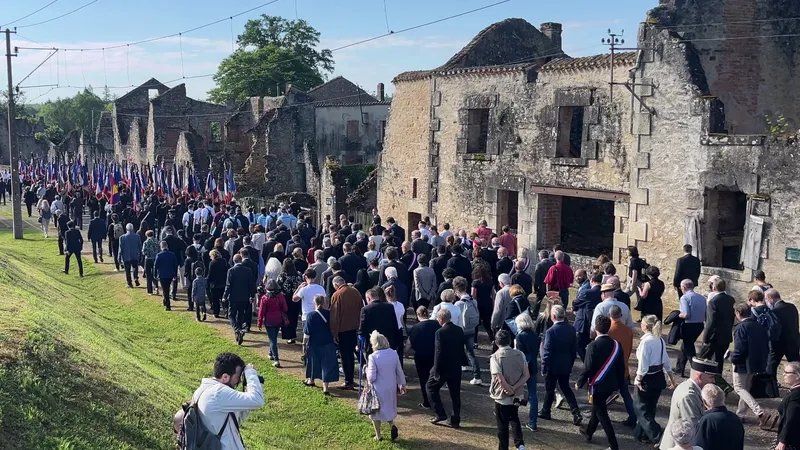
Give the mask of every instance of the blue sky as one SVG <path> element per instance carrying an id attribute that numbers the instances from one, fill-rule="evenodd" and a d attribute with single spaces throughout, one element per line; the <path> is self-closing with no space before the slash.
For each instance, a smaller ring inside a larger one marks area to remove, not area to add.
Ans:
<path id="1" fill-rule="evenodd" d="M 120 95 L 130 89 L 126 86 L 140 84 L 153 77 L 174 86 L 185 81 L 189 95 L 202 100 L 214 83 L 211 77 L 180 80 L 180 78 L 214 73 L 220 61 L 231 53 L 232 31 L 238 35 L 247 19 L 266 14 L 305 19 L 321 33 L 321 47 L 333 48 L 386 33 L 387 27 L 383 0 L 279 0 L 275 3 L 242 16 L 184 35 L 150 43 L 105 51 L 59 52 L 23 82 L 21 86 L 58 85 L 25 89 L 27 100 L 38 102 L 74 94 L 77 89 L 62 86 L 93 86 L 98 94 L 104 85 L 113 86 L 112 93 Z M 607 52 L 599 42 L 609 28 L 625 31 L 625 36 L 633 45 L 638 25 L 647 10 L 657 5 L 657 0 L 618 0 L 614 2 L 599 2 L 592 0 L 563 0 L 557 1 L 511 0 L 500 5 L 451 20 L 334 52 L 335 70 L 329 77 L 343 75 L 372 93 L 379 82 L 384 82 L 391 93 L 391 79 L 399 72 L 433 68 L 443 63 L 486 26 L 509 17 L 523 18 L 537 26 L 543 22 L 561 22 L 564 26 L 563 38 L 564 50 L 573 57 Z M 24 26 L 49 19 L 77 8 L 91 0 L 58 0 L 51 6 L 27 19 L 11 24 L 20 27 L 11 45 L 28 47 L 100 48 L 172 34 L 236 14 L 264 3 L 267 0 L 233 0 L 226 2 L 203 0 L 139 0 L 135 2 L 100 0 L 69 16 L 42 25 Z M 499 0 L 386 0 L 389 29 L 400 30 L 490 4 Z M 27 50 L 23 48 L 13 62 L 15 85 L 49 55 L 46 51 Z M 0 25 L 35 11 L 53 0 L 24 0 L 5 5 Z"/>

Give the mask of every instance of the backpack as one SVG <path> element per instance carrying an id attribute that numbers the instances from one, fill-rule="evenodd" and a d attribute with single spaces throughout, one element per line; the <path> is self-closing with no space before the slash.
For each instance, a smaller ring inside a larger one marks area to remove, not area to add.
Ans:
<path id="1" fill-rule="evenodd" d="M 218 434 L 211 433 L 202 421 L 197 406 L 196 402 L 185 402 L 175 415 L 173 423 L 174 430 L 177 434 L 177 445 L 178 450 L 222 450 L 222 445 L 221 438 L 227 427 L 229 420 L 233 419 L 234 424 L 238 430 L 238 424 L 236 418 L 233 413 L 229 413 Z"/>
<path id="2" fill-rule="evenodd" d="M 768 337 L 771 342 L 775 342 L 780 340 L 782 329 L 781 325 L 774 313 L 770 310 L 767 310 L 760 314 L 756 312 L 755 308 L 751 308 L 753 315 L 760 324 L 764 327 L 767 332 Z"/>
<path id="3" fill-rule="evenodd" d="M 480 314 L 477 307 L 477 302 L 469 296 L 468 300 L 461 300 L 464 304 L 464 308 L 462 312 L 462 317 L 464 325 L 465 334 L 468 335 L 474 334 L 474 331 L 480 322 Z"/>
<path id="4" fill-rule="evenodd" d="M 113 231 L 114 239 L 118 240 L 119 239 L 125 234 L 125 232 L 124 228 L 121 223 L 117 222 L 119 223 L 115 223 L 113 227 Z"/>

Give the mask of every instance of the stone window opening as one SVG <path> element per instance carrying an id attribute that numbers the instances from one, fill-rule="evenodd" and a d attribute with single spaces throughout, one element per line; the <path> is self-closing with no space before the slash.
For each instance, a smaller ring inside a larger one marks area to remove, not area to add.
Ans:
<path id="1" fill-rule="evenodd" d="M 705 220 L 703 224 L 703 265 L 734 270 L 743 270 L 742 258 L 748 217 L 748 202 L 746 194 L 741 191 L 721 187 L 705 190 Z"/>
<path id="2" fill-rule="evenodd" d="M 151 100 L 159 96 L 159 93 L 158 89 L 148 89 L 148 99 L 152 99 Z"/>
<path id="3" fill-rule="evenodd" d="M 582 154 L 584 119 L 584 107 L 576 106 L 563 106 L 558 108 L 558 132 L 556 152 L 556 157 L 567 158 L 581 158 Z"/>
<path id="4" fill-rule="evenodd" d="M 358 151 L 360 146 L 360 125 L 361 125 L 359 120 L 348 120 L 346 126 L 346 151 Z"/>
<path id="5" fill-rule="evenodd" d="M 385 139 L 386 135 L 386 120 L 382 120 L 380 121 L 379 134 L 379 139 L 382 143 Z"/>
<path id="6" fill-rule="evenodd" d="M 238 143 L 240 140 L 240 127 L 236 125 L 229 125 L 225 128 L 227 132 L 226 137 L 227 142 L 234 143 Z"/>
<path id="7" fill-rule="evenodd" d="M 603 254 L 609 256 L 613 255 L 614 241 L 614 201 L 582 197 L 538 194 L 537 240 L 539 248 L 550 248 L 559 243 L 563 251 L 572 254 L 595 258 Z"/>
<path id="8" fill-rule="evenodd" d="M 488 145 L 488 135 L 490 110 L 486 107 L 481 109 L 469 109 L 467 119 L 467 153 L 472 154 L 478 153 L 483 154 L 487 153 Z"/>
<path id="9" fill-rule="evenodd" d="M 497 209 L 498 229 L 505 225 L 508 225 L 512 234 L 516 234 L 518 232 L 519 222 L 519 191 L 498 190 Z"/>
<path id="10" fill-rule="evenodd" d="M 412 199 L 414 199 L 418 198 L 418 179 L 416 178 L 412 178 Z"/>
<path id="11" fill-rule="evenodd" d="M 210 142 L 222 142 L 222 130 L 220 122 L 214 121 L 215 122 L 210 122 L 209 126 L 210 132 Z"/>

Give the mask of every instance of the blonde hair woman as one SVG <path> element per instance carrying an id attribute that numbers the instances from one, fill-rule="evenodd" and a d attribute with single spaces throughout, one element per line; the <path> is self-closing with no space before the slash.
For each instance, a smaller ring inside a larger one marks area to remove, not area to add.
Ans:
<path id="1" fill-rule="evenodd" d="M 391 349 L 388 339 L 377 331 L 373 331 L 370 337 L 370 343 L 374 352 L 369 356 L 366 375 L 368 381 L 378 398 L 380 406 L 380 410 L 370 416 L 375 432 L 374 440 L 382 441 L 381 430 L 381 422 L 388 422 L 391 427 L 391 438 L 393 442 L 398 436 L 398 429 L 393 423 L 397 415 L 397 393 L 399 388 L 400 395 L 406 394 L 406 381 L 397 352 Z"/>
<path id="2" fill-rule="evenodd" d="M 640 326 L 644 334 L 640 342 L 636 352 L 638 362 L 634 384 L 636 387 L 634 401 L 639 405 L 643 406 L 642 414 L 638 415 L 636 428 L 634 430 L 634 437 L 654 444 L 659 442 L 663 429 L 655 420 L 656 409 L 661 392 L 669 385 L 675 387 L 671 377 L 671 362 L 666 350 L 665 344 L 662 338 L 662 323 L 654 314 L 643 317 Z M 667 376 L 670 380 L 668 384 L 666 380 Z"/>
<path id="3" fill-rule="evenodd" d="M 49 226 L 52 219 L 51 207 L 48 201 L 43 197 L 38 203 L 37 207 L 39 214 L 39 218 L 45 238 L 49 238 Z"/>

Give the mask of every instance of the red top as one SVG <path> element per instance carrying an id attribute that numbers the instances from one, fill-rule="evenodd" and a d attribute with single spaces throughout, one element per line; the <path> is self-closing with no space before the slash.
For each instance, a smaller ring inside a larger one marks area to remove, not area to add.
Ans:
<path id="1" fill-rule="evenodd" d="M 555 265 L 550 268 L 545 278 L 545 284 L 549 285 L 552 290 L 558 291 L 569 288 L 574 280 L 574 276 L 571 267 L 565 264 L 561 261 L 557 261 Z"/>
<path id="2" fill-rule="evenodd" d="M 314 256 L 314 254 L 317 249 L 313 247 L 310 247 L 308 251 L 306 257 L 306 261 L 312 262 L 308 264 L 310 264 L 316 262 Z"/>
<path id="3" fill-rule="evenodd" d="M 517 238 L 510 233 L 503 233 L 499 238 L 500 245 L 505 248 L 508 252 L 510 258 L 515 259 L 517 254 Z"/>
<path id="4" fill-rule="evenodd" d="M 259 328 L 263 326 L 270 327 L 279 327 L 283 325 L 283 316 L 288 310 L 285 298 L 282 293 L 277 293 L 277 296 L 271 297 L 267 295 L 261 296 L 258 314 L 258 320 L 257 325 Z"/>
<path id="5" fill-rule="evenodd" d="M 492 229 L 488 227 L 480 226 L 476 231 L 477 236 L 483 241 L 487 243 L 488 243 L 491 238 L 491 236 L 493 233 Z"/>

